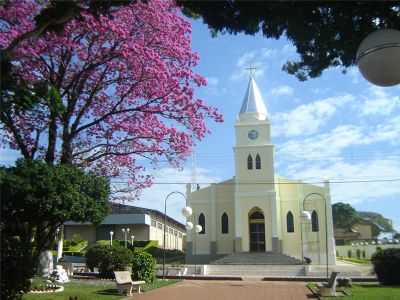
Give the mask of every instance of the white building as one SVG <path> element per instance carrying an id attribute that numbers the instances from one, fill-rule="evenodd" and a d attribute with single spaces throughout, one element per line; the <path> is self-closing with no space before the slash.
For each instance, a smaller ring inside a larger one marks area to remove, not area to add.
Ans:
<path id="1" fill-rule="evenodd" d="M 184 237 L 185 229 L 184 225 L 172 218 L 156 210 L 152 209 L 114 203 L 110 203 L 111 214 L 107 215 L 100 225 L 96 226 L 90 223 L 80 223 L 68 221 L 64 225 L 64 235 L 65 239 L 71 240 L 77 233 L 82 239 L 87 240 L 90 245 L 99 240 L 110 240 L 110 231 L 113 231 L 113 240 L 124 240 L 125 236 L 122 230 L 129 228 L 129 234 L 126 239 L 130 242 L 133 235 L 135 241 L 145 241 L 152 240 L 157 241 L 160 248 L 163 248 L 164 236 L 164 221 L 166 221 L 165 248 L 167 249 L 184 250 Z"/>
<path id="2" fill-rule="evenodd" d="M 198 262 L 207 263 L 223 256 L 238 252 L 266 252 L 296 258 L 300 261 L 304 257 L 311 258 L 313 264 L 325 264 L 327 255 L 329 264 L 335 264 L 335 247 L 334 243 L 329 182 L 325 181 L 321 186 L 301 183 L 301 181 L 288 179 L 276 175 L 274 169 L 274 146 L 271 140 L 271 123 L 260 92 L 254 79 L 250 78 L 248 86 L 235 126 L 236 143 L 234 149 L 235 176 L 228 180 L 194 191 L 187 185 L 188 204 L 193 208 L 193 223 L 203 225 L 203 231 L 199 234 L 187 232 L 187 262 Z M 328 249 L 326 256 L 326 244 Z"/>

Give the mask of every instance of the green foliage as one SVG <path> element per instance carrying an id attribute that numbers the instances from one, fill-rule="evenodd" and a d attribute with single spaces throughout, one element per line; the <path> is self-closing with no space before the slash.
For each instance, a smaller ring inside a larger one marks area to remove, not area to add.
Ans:
<path id="1" fill-rule="evenodd" d="M 165 259 L 166 263 L 179 262 L 184 262 L 185 256 L 185 255 L 182 251 L 173 249 L 165 249 Z M 156 259 L 157 263 L 161 263 L 163 262 L 163 258 L 164 250 L 163 248 L 154 247 L 150 247 L 145 251 L 149 253 Z"/>
<path id="2" fill-rule="evenodd" d="M 400 285 L 400 248 L 389 248 L 376 252 L 371 259 L 374 266 L 374 270 L 377 276 L 379 282 L 384 285 Z"/>
<path id="3" fill-rule="evenodd" d="M 391 222 L 379 213 L 373 212 L 360 211 L 359 213 L 358 211 L 359 216 L 374 223 L 379 225 L 382 229 L 377 228 L 378 232 L 376 235 L 378 235 L 381 231 L 386 232 L 391 232 L 394 230 Z"/>
<path id="4" fill-rule="evenodd" d="M 359 249 L 356 250 L 356 255 L 359 260 L 361 257 L 361 250 Z"/>
<path id="5" fill-rule="evenodd" d="M 339 202 L 332 205 L 332 207 L 333 223 L 335 228 L 341 228 L 345 229 L 350 230 L 354 223 L 358 221 L 359 217 L 356 210 L 349 204 L 347 204 Z"/>
<path id="6" fill-rule="evenodd" d="M 71 245 L 74 246 L 78 245 L 79 244 L 84 242 L 84 241 L 80 235 L 79 233 L 75 233 L 75 235 L 74 233 L 71 239 Z"/>
<path id="7" fill-rule="evenodd" d="M 53 248 L 57 230 L 64 222 L 70 220 L 80 222 L 90 221 L 97 224 L 103 219 L 107 212 L 107 200 L 109 192 L 108 182 L 103 178 L 90 174 L 86 174 L 82 171 L 73 167 L 64 165 L 58 166 L 51 166 L 41 161 L 18 160 L 15 167 L 0 167 L 1 209 L 0 231 L 1 235 L 1 299 L 14 299 L 20 297 L 20 292 L 28 290 L 30 285 L 29 279 L 35 274 L 39 255 L 42 251 Z"/>
<path id="8" fill-rule="evenodd" d="M 296 60 L 287 62 L 282 68 L 290 74 L 294 74 L 298 79 L 303 80 L 320 76 L 323 70 L 339 66 L 345 68 L 355 64 L 356 53 L 361 41 L 370 33 L 379 28 L 400 28 L 399 8 L 399 2 L 389 1 L 372 2 L 358 1 L 311 1 L 246 1 L 232 0 L 210 1 L 195 1 L 177 0 L 178 4 L 182 6 L 186 15 L 196 18 L 201 16 L 203 21 L 214 35 L 227 32 L 232 34 L 241 33 L 254 35 L 261 31 L 265 37 L 277 39 L 283 36 L 287 38 L 295 47 L 299 56 Z M 379 19 L 379 23 L 375 21 Z"/>
<path id="9" fill-rule="evenodd" d="M 132 276 L 134 280 L 143 280 L 149 283 L 153 282 L 155 278 L 155 261 L 152 255 L 148 253 L 140 251 L 141 252 L 135 252 L 133 256 L 132 263 Z"/>
<path id="10" fill-rule="evenodd" d="M 352 251 L 350 250 L 349 249 L 347 255 L 350 259 L 352 256 Z"/>
<path id="11" fill-rule="evenodd" d="M 101 245 L 97 244 L 89 248 L 85 254 L 87 266 L 91 269 L 97 267 L 101 276 L 109 278 L 113 277 L 113 271 L 124 270 L 129 266 L 132 260 L 132 252 L 128 249 L 119 246 Z"/>

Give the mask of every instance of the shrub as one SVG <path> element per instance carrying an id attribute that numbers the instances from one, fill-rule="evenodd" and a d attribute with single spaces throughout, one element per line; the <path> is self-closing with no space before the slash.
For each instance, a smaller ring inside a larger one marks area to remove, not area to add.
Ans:
<path id="1" fill-rule="evenodd" d="M 350 250 L 348 250 L 348 257 L 351 258 L 352 256 L 352 251 Z"/>
<path id="2" fill-rule="evenodd" d="M 153 282 L 155 277 L 155 260 L 151 254 L 144 252 L 136 252 L 133 254 L 132 265 L 132 276 L 134 280 L 143 280 L 149 283 Z"/>
<path id="3" fill-rule="evenodd" d="M 90 247 L 86 253 L 86 262 L 88 267 L 93 270 L 94 267 L 97 267 L 101 276 L 106 277 L 113 277 L 113 271 L 120 270 L 125 270 L 132 260 L 132 252 L 125 248 L 117 247 L 113 246 L 113 247 L 102 245 L 95 245 Z"/>
<path id="4" fill-rule="evenodd" d="M 79 233 L 75 233 L 74 235 L 73 233 L 70 243 L 71 246 L 75 246 L 83 242 L 84 242 L 84 241 L 80 235 Z"/>
<path id="5" fill-rule="evenodd" d="M 361 250 L 359 249 L 356 250 L 356 255 L 359 260 L 361 257 Z"/>
<path id="6" fill-rule="evenodd" d="M 184 261 L 185 259 L 185 255 L 182 251 L 174 249 L 165 249 L 165 257 L 166 257 L 165 261 L 168 263 L 180 261 Z M 163 261 L 163 257 L 164 249 L 162 248 L 155 247 L 151 247 L 145 250 L 145 251 L 149 253 L 156 259 L 157 263 L 162 263 Z"/>
<path id="7" fill-rule="evenodd" d="M 400 284 L 400 248 L 389 248 L 376 252 L 372 257 L 372 262 L 374 266 L 374 270 L 377 276 L 379 282 L 384 285 L 396 285 Z"/>

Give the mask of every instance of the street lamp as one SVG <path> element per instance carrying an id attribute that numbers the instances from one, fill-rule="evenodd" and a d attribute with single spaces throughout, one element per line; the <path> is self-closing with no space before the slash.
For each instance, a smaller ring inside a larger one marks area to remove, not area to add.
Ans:
<path id="1" fill-rule="evenodd" d="M 375 85 L 382 86 L 392 86 L 400 83 L 400 31 L 393 29 L 381 29 L 375 31 L 370 34 L 360 43 L 356 56 L 356 61 L 360 71 L 364 78 Z"/>
<path id="2" fill-rule="evenodd" d="M 304 210 L 301 212 L 300 219 L 300 225 L 301 243 L 301 257 L 303 265 L 304 263 L 304 254 L 303 231 L 302 224 L 305 223 L 309 222 L 311 220 L 311 216 L 310 212 Z"/>
<path id="3" fill-rule="evenodd" d="M 195 257 L 197 253 L 196 248 L 197 244 L 196 246 L 196 239 L 197 241 L 196 234 L 197 234 L 199 234 L 202 230 L 203 229 L 201 225 L 200 226 L 199 224 L 194 227 L 195 231 L 195 234 L 196 232 L 194 239 L 195 242 L 193 246 L 194 248 L 195 254 L 194 252 Z M 197 270 L 197 265 L 195 260 L 195 267 L 194 274 L 196 274 L 197 273 L 196 268 Z"/>
<path id="4" fill-rule="evenodd" d="M 113 236 L 114 232 L 112 231 L 108 232 L 110 233 L 110 246 L 112 246 Z"/>
<path id="5" fill-rule="evenodd" d="M 165 258 L 166 252 L 165 254 L 166 248 L 166 227 L 167 209 L 167 201 L 170 196 L 174 194 L 178 194 L 182 196 L 185 200 L 186 203 L 187 201 L 186 196 L 182 193 L 178 191 L 173 191 L 167 195 L 164 201 L 164 217 L 163 244 L 163 279 L 165 279 Z M 189 218 L 192 214 L 192 208 L 191 208 L 187 206 L 182 209 L 182 213 L 185 218 Z M 193 225 L 190 221 L 186 223 L 191 223 L 193 227 Z"/>
<path id="6" fill-rule="evenodd" d="M 133 248 L 133 246 L 135 236 L 133 235 L 131 235 L 131 244 Z"/>
<path id="7" fill-rule="evenodd" d="M 307 199 L 312 196 L 319 196 L 324 202 L 324 207 L 325 225 L 325 242 L 326 262 L 326 273 L 327 281 L 329 278 L 329 272 L 328 253 L 328 230 L 327 211 L 327 202 L 325 197 L 321 194 L 316 192 L 313 192 L 308 194 L 304 197 L 303 204 L 303 212 L 307 212 L 307 210 L 305 208 L 305 203 Z"/>
<path id="8" fill-rule="evenodd" d="M 122 230 L 124 237 L 124 243 L 126 249 L 127 247 L 127 237 L 130 231 L 130 228 L 122 228 Z"/>

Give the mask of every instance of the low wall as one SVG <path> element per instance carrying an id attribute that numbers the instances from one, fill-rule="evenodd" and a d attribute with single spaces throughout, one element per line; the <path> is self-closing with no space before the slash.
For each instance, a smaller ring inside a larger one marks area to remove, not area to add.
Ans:
<path id="1" fill-rule="evenodd" d="M 384 244 L 380 245 L 362 245 L 354 246 L 348 245 L 340 246 L 336 246 L 336 255 L 340 257 L 350 257 L 349 252 L 351 252 L 351 257 L 353 258 L 361 258 L 370 259 L 375 252 L 376 252 L 378 248 L 382 249 L 393 248 L 400 248 L 400 244 Z M 357 254 L 357 250 L 359 250 L 359 252 L 360 256 L 358 257 Z M 364 251 L 365 253 L 365 258 L 364 255 Z"/>

